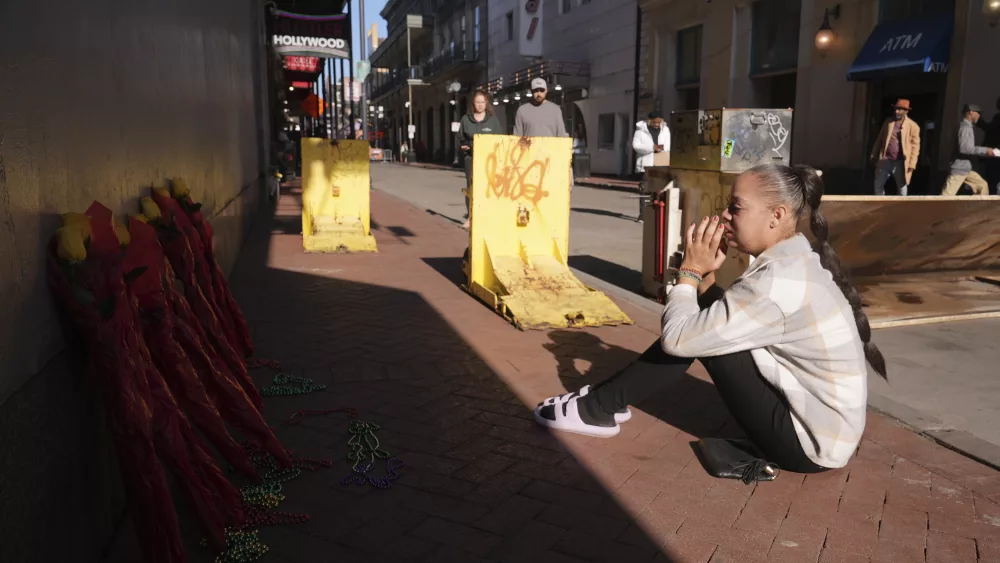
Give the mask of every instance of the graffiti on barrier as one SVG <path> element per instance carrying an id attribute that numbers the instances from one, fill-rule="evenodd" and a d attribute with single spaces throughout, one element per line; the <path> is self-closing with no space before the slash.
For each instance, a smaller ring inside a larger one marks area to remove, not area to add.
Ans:
<path id="1" fill-rule="evenodd" d="M 549 158 L 524 162 L 531 144 L 517 141 L 510 143 L 501 143 L 486 157 L 485 168 L 487 179 L 486 196 L 514 201 L 525 200 L 536 204 L 550 194 L 544 188 L 544 179 L 549 166 Z"/>

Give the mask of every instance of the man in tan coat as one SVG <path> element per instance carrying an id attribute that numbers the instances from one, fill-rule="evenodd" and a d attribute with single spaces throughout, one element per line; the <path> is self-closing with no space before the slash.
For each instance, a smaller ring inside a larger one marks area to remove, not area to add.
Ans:
<path id="1" fill-rule="evenodd" d="M 920 126 L 907 116 L 911 108 L 909 100 L 899 99 L 894 106 L 895 115 L 886 120 L 876 138 L 871 155 L 872 161 L 876 163 L 875 195 L 885 195 L 885 185 L 890 175 L 894 178 L 899 194 L 905 196 L 920 154 Z"/>

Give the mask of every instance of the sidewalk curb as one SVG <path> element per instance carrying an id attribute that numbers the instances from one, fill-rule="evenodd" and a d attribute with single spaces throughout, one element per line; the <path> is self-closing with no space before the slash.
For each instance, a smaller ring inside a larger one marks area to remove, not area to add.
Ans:
<path id="1" fill-rule="evenodd" d="M 938 444 L 994 469 L 1000 470 L 1000 447 L 964 431 L 953 428 L 935 418 L 880 394 L 869 393 L 868 409 L 897 421 L 907 429 Z"/>
<path id="2" fill-rule="evenodd" d="M 894 420 L 910 431 L 993 469 L 1000 470 L 1000 446 L 977 437 L 968 432 L 952 428 L 936 418 L 880 394 L 869 392 L 868 401 L 868 410 Z M 601 291 L 629 304 L 659 315 L 663 307 L 656 302 L 645 298 L 641 295 L 616 286 L 575 269 L 570 270 L 583 282 L 591 288 Z"/>
<path id="3" fill-rule="evenodd" d="M 402 163 L 394 161 L 384 161 L 377 164 L 382 165 L 387 164 L 402 167 L 408 167 L 429 170 L 447 171 L 460 172 L 464 174 L 464 169 L 453 166 L 430 163 Z"/>

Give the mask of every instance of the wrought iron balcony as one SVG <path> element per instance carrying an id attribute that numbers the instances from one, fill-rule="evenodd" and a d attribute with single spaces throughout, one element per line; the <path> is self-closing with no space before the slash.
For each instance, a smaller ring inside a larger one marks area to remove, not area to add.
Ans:
<path id="1" fill-rule="evenodd" d="M 479 42 L 453 42 L 440 53 L 422 65 L 425 78 L 431 78 L 440 73 L 456 65 L 464 63 L 474 63 L 479 61 L 481 55 Z"/>
<path id="2" fill-rule="evenodd" d="M 391 93 L 399 88 L 405 87 L 410 79 L 422 79 L 424 75 L 423 67 L 418 66 L 409 67 L 409 72 L 393 70 L 386 76 L 374 72 L 370 75 L 379 82 L 373 85 L 372 94 L 372 98 L 376 99 Z"/>

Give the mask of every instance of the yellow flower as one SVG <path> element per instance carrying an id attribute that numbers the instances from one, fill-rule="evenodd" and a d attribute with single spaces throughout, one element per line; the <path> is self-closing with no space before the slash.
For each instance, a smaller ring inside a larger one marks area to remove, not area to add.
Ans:
<path id="1" fill-rule="evenodd" d="M 124 224 L 115 219 L 113 225 L 116 237 L 121 245 L 128 245 L 130 242 L 130 234 L 128 230 Z"/>
<path id="2" fill-rule="evenodd" d="M 78 229 L 85 241 L 91 239 L 92 233 L 90 219 L 88 216 L 82 213 L 68 212 L 61 215 L 61 222 L 63 227 L 70 227 Z"/>
<path id="3" fill-rule="evenodd" d="M 81 262 L 86 259 L 87 254 L 82 231 L 78 226 L 70 225 L 61 227 L 57 230 L 55 235 L 57 244 L 57 256 L 64 260 L 72 262 Z"/>
<path id="4" fill-rule="evenodd" d="M 159 208 L 151 197 L 144 197 L 140 199 L 140 207 L 143 215 L 150 221 L 158 221 L 161 217 L 161 213 Z"/>
<path id="5" fill-rule="evenodd" d="M 172 187 L 172 193 L 175 198 L 181 199 L 189 195 L 190 191 L 187 185 L 185 180 L 181 179 L 174 179 L 171 181 Z"/>

